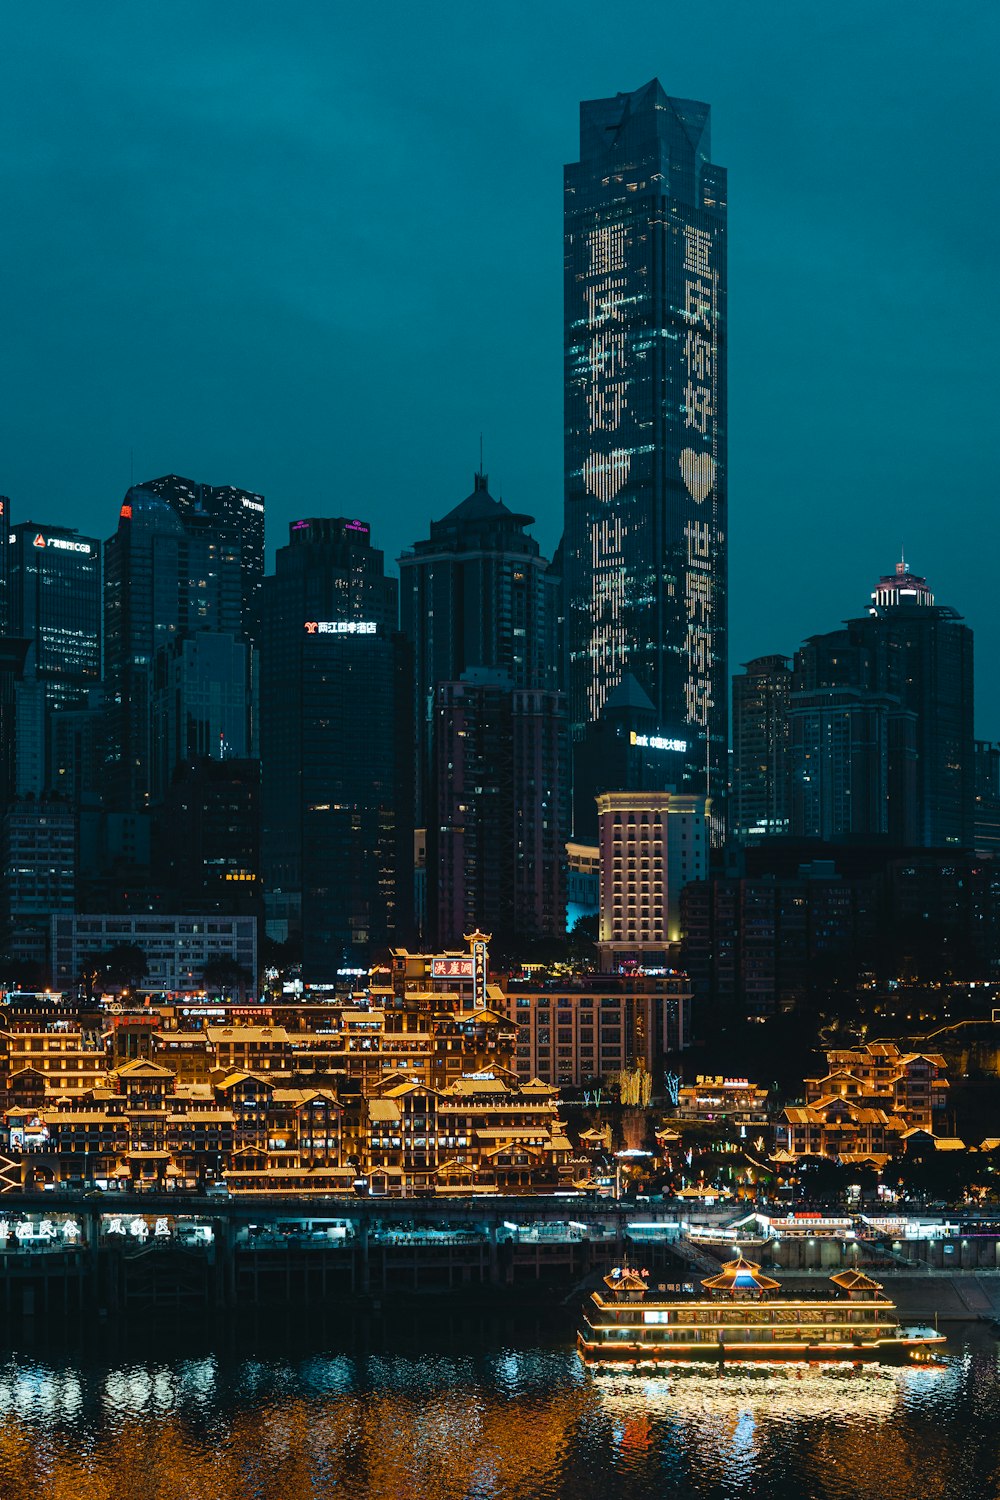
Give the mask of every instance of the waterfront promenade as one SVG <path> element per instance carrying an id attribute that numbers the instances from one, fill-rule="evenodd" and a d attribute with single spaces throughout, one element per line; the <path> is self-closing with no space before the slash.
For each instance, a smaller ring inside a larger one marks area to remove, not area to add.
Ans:
<path id="1" fill-rule="evenodd" d="M 971 1292 L 952 1300 L 954 1316 L 1000 1317 L 1000 1234 L 995 1220 L 944 1214 L 913 1214 L 877 1219 L 859 1213 L 831 1218 L 656 1200 L 637 1203 L 569 1195 L 419 1199 L 393 1198 L 233 1198 L 164 1193 L 86 1195 L 46 1192 L 5 1194 L 0 1201 L 0 1306 L 8 1316 L 92 1309 L 108 1314 L 159 1306 L 243 1307 L 251 1304 L 345 1297 L 377 1298 L 397 1292 L 522 1291 L 575 1287 L 630 1257 L 663 1281 L 696 1280 L 739 1249 L 789 1278 L 825 1276 L 846 1266 L 863 1266 L 879 1277 L 926 1285 L 970 1278 Z"/>

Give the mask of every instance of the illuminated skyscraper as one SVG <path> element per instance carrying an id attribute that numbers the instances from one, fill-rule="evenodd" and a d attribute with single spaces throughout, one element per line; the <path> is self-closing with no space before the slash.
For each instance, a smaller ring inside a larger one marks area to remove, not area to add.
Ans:
<path id="1" fill-rule="evenodd" d="M 9 531 L 6 566 L 9 583 L 9 628 L 12 636 L 32 642 L 33 651 L 27 667 L 32 677 L 43 683 L 47 707 L 58 708 L 84 703 L 88 690 L 100 684 L 101 672 L 101 542 L 67 528 L 42 525 L 30 521 L 18 524 Z"/>
<path id="2" fill-rule="evenodd" d="M 564 555 L 568 688 L 574 736 L 579 738 L 627 671 L 653 702 L 659 737 L 690 741 L 684 784 L 711 797 L 717 834 L 723 821 L 728 732 L 727 649 L 726 172 L 710 161 L 709 105 L 668 97 L 656 79 L 637 91 L 581 104 L 580 159 L 565 168 L 565 510 Z"/>

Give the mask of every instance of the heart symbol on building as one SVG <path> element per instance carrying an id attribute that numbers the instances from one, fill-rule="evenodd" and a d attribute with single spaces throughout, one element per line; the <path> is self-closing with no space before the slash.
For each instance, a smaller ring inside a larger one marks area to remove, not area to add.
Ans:
<path id="1" fill-rule="evenodd" d="M 687 489 L 696 503 L 701 504 L 711 491 L 714 483 L 715 471 L 714 461 L 710 454 L 704 452 L 700 454 L 689 448 L 685 448 L 681 453 L 679 462 L 682 476 Z"/>
<path id="2" fill-rule="evenodd" d="M 599 499 L 607 501 L 613 499 L 627 481 L 629 476 L 631 459 L 627 451 L 617 449 L 606 455 L 592 453 L 583 464 L 583 477 L 586 490 Z"/>

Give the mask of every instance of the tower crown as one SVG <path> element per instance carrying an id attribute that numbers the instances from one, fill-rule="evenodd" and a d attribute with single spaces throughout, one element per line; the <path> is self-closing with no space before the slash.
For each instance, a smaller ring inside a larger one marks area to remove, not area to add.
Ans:
<path id="1" fill-rule="evenodd" d="M 870 613 L 875 614 L 882 608 L 922 606 L 934 606 L 934 596 L 925 578 L 912 573 L 904 558 L 896 564 L 894 574 L 881 576 L 871 596 L 872 603 Z"/>

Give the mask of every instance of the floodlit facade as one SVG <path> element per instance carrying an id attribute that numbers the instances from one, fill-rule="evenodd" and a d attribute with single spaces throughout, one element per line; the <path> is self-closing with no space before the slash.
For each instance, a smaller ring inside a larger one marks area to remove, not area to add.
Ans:
<path id="1" fill-rule="evenodd" d="M 708 866 L 710 806 L 704 797 L 666 792 L 635 793 L 604 793 L 598 799 L 600 866 L 600 904 L 599 939 L 603 968 L 614 969 L 625 963 L 668 963 L 672 947 L 680 942 L 680 892 L 686 884 L 706 878 Z"/>

